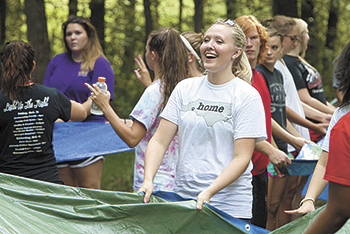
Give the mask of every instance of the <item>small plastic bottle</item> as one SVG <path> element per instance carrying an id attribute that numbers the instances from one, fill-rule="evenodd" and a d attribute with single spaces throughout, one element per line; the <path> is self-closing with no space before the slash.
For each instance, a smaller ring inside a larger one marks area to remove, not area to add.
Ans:
<path id="1" fill-rule="evenodd" d="M 102 92 L 107 92 L 107 84 L 105 83 L 106 79 L 105 77 L 98 77 L 98 82 L 96 82 L 96 85 L 100 88 Z M 103 113 L 97 105 L 93 102 L 92 101 L 91 110 L 91 114 L 98 115 L 103 115 Z"/>

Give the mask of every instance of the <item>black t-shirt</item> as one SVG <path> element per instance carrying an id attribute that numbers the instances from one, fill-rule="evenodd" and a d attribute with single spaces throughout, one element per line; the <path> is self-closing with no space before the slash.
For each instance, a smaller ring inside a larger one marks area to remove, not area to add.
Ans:
<path id="1" fill-rule="evenodd" d="M 287 121 L 286 110 L 285 100 L 286 94 L 284 88 L 283 80 L 283 76 L 280 71 L 274 68 L 274 72 L 269 71 L 264 65 L 257 65 L 256 68 L 263 76 L 267 85 L 270 94 L 271 100 L 271 116 L 282 128 L 286 129 L 286 119 Z M 279 149 L 287 153 L 287 143 L 274 136 L 274 139 Z"/>
<path id="2" fill-rule="evenodd" d="M 305 88 L 309 91 L 310 96 L 316 99 L 325 104 L 326 104 L 326 99 L 323 88 L 322 83 L 321 76 L 318 71 L 306 65 L 300 60 L 297 57 L 288 55 L 284 55 L 283 58 L 287 66 L 293 77 L 297 90 L 304 88 Z"/>
<path id="3" fill-rule="evenodd" d="M 54 123 L 57 118 L 61 118 L 65 121 L 69 120 L 71 112 L 71 103 L 65 96 L 54 88 L 49 88 L 39 84 L 35 84 L 30 86 L 25 87 L 23 92 L 18 99 L 12 103 L 10 99 L 0 91 L 0 172 L 41 180 L 57 183 L 61 182 L 58 171 L 52 144 L 52 139 Z"/>

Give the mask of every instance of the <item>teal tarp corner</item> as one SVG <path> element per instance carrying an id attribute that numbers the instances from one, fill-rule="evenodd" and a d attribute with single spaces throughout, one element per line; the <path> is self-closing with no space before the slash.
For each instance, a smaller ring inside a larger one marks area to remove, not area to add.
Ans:
<path id="1" fill-rule="evenodd" d="M 153 195 L 149 204 L 143 204 L 143 194 L 96 190 L 77 188 L 38 181 L 0 173 L 0 197 L 1 201 L 0 218 L 0 233 L 33 233 L 37 234 L 46 233 L 122 233 L 253 233 L 253 231 L 244 232 L 205 205 L 201 211 L 196 210 L 196 202 L 192 200 L 177 202 L 170 202 Z"/>

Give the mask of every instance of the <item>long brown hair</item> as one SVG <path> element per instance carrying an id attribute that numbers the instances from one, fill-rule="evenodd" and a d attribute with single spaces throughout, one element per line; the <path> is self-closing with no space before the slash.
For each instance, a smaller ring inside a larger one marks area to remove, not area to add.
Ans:
<path id="1" fill-rule="evenodd" d="M 88 42 L 86 46 L 83 51 L 83 60 L 81 64 L 81 71 L 86 73 L 90 70 L 93 70 L 95 63 L 96 60 L 101 56 L 106 57 L 103 52 L 102 47 L 99 41 L 96 31 L 95 27 L 93 26 L 89 20 L 83 17 L 75 16 L 70 16 L 67 20 L 67 21 L 63 23 L 62 27 L 63 33 L 63 39 L 65 44 L 66 50 L 69 54 L 71 58 L 71 52 L 68 46 L 65 37 L 66 39 L 66 31 L 68 24 L 74 23 L 79 24 L 83 27 L 87 34 L 88 38 Z"/>
<path id="2" fill-rule="evenodd" d="M 187 50 L 181 39 L 178 31 L 172 28 L 165 28 L 153 31 L 149 35 L 147 43 L 150 51 L 155 51 L 158 55 L 158 62 L 160 70 L 159 78 L 161 81 L 161 91 L 164 97 L 163 101 L 161 105 L 161 109 L 163 109 L 167 102 L 169 98 L 171 93 L 177 84 L 179 82 L 188 76 L 189 72 L 189 64 L 187 55 Z"/>
<path id="3" fill-rule="evenodd" d="M 34 64 L 35 53 L 33 49 L 29 44 L 22 41 L 11 41 L 6 43 L 4 47 L 0 53 L 1 66 L 2 70 L 2 92 L 11 99 L 11 101 L 18 99 L 19 93 L 23 92 L 25 84 L 30 81 L 30 77 Z"/>

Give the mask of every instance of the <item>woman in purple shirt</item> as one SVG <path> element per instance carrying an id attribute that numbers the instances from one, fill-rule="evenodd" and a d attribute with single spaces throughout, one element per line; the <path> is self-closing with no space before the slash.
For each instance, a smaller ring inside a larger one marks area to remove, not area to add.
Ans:
<path id="1" fill-rule="evenodd" d="M 99 42 L 95 28 L 86 18 L 74 16 L 70 16 L 67 21 L 63 24 L 63 33 L 66 50 L 67 52 L 56 55 L 49 63 L 46 72 L 43 84 L 50 87 L 54 87 L 66 95 L 69 99 L 82 103 L 86 101 L 90 95 L 89 91 L 84 85 L 84 83 L 92 84 L 97 82 L 98 77 L 105 77 L 108 88 L 111 94 L 111 100 L 113 100 L 114 77 L 114 73 L 109 62 L 106 58 Z M 79 160 L 62 162 L 58 164 L 61 179 L 66 185 L 96 189 L 100 189 L 100 181 L 102 172 L 103 156 L 98 156 Z M 84 121 L 89 122 L 93 121 L 98 122 L 106 122 L 104 115 L 90 115 Z"/>

